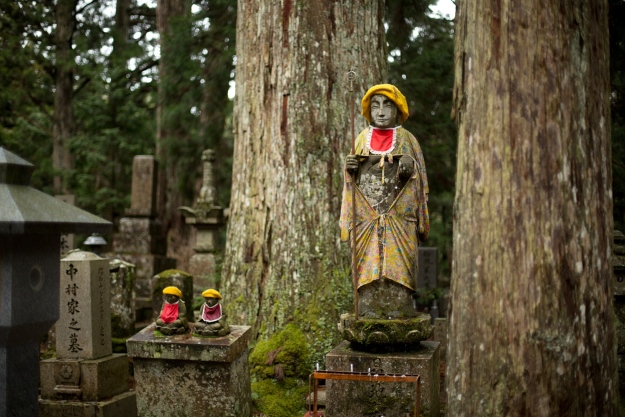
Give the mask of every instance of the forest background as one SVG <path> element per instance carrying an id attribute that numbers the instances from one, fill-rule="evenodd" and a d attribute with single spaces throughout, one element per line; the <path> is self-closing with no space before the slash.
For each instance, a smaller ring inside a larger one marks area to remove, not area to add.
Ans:
<path id="1" fill-rule="evenodd" d="M 228 94 L 235 77 L 236 0 L 54 0 L 20 1 L 0 0 L 0 144 L 36 165 L 31 185 L 50 194 L 75 194 L 77 206 L 115 222 L 129 206 L 132 162 L 134 155 L 156 155 L 163 171 L 158 213 L 168 235 L 169 255 L 177 258 L 182 269 L 191 252 L 189 231 L 176 207 L 192 205 L 201 185 L 201 152 L 208 147 L 216 150 L 215 178 L 220 206 L 229 207 L 233 153 L 232 98 Z M 378 81 L 393 83 L 407 96 L 411 115 L 404 126 L 419 139 L 425 157 L 430 186 L 431 235 L 427 245 L 438 247 L 438 270 L 443 282 L 450 276 L 454 187 L 457 139 L 454 123 L 450 118 L 453 84 L 453 21 L 430 11 L 436 0 L 386 0 L 384 15 L 388 79 Z M 625 26 L 617 24 L 625 19 L 625 1 L 610 0 L 610 14 L 613 196 L 615 228 L 625 229 Z"/>

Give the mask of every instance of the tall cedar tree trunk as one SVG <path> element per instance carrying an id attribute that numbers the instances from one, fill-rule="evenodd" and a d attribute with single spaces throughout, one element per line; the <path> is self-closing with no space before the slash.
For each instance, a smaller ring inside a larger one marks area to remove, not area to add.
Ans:
<path id="1" fill-rule="evenodd" d="M 56 6 L 56 62 L 53 139 L 53 167 L 56 171 L 54 178 L 54 189 L 56 193 L 68 193 L 68 186 L 63 177 L 62 171 L 71 169 L 73 165 L 72 159 L 67 143 L 73 132 L 74 125 L 72 107 L 72 102 L 74 71 L 74 64 L 72 48 L 72 40 L 75 24 L 75 16 L 76 0 L 58 0 Z"/>
<path id="2" fill-rule="evenodd" d="M 159 161 L 158 216 L 162 221 L 164 233 L 173 235 L 168 237 L 168 254 L 172 254 L 178 248 L 187 247 L 182 236 L 185 230 L 184 223 L 178 212 L 178 208 L 191 202 L 183 202 L 182 196 L 177 187 L 180 169 L 189 169 L 196 170 L 196 167 L 179 167 L 171 151 L 176 146 L 183 147 L 182 143 L 188 141 L 189 134 L 178 117 L 172 115 L 171 111 L 178 103 L 183 93 L 183 88 L 176 88 L 183 83 L 183 72 L 179 66 L 184 65 L 185 59 L 180 57 L 172 39 L 175 30 L 180 30 L 182 26 L 178 22 L 190 13 L 191 2 L 187 0 L 157 0 L 157 25 L 160 37 L 161 57 L 159 61 L 159 86 L 157 111 L 156 154 Z M 202 149 L 197 150 L 201 155 Z"/>
<path id="3" fill-rule="evenodd" d="M 353 308 L 348 247 L 339 243 L 338 221 L 341 197 L 343 160 L 351 146 L 348 70 L 352 67 L 359 73 L 353 101 L 358 103 L 368 86 L 383 81 L 386 68 L 385 41 L 383 29 L 383 1 L 327 0 L 308 2 L 261 0 L 239 0 L 237 13 L 236 94 L 234 108 L 234 138 L 233 183 L 222 282 L 232 322 L 252 324 L 255 337 L 268 335 L 280 329 L 289 321 L 297 322 L 317 344 L 316 349 L 333 342 L 339 314 Z M 356 135 L 364 125 L 361 117 L 357 119 Z M 361 106 L 355 104 L 357 118 Z"/>
<path id="4" fill-rule="evenodd" d="M 449 416 L 616 416 L 617 390 L 615 344 L 611 289 L 611 251 L 612 207 L 610 155 L 609 68 L 607 2 L 603 0 L 561 2 L 552 0 L 492 1 L 462 1 L 457 8 L 455 110 L 459 128 L 454 233 L 454 247 L 447 379 Z"/>

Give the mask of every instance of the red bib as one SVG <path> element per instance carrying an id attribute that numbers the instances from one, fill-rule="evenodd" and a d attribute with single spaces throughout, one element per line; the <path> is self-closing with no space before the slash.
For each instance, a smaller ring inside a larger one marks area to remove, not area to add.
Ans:
<path id="1" fill-rule="evenodd" d="M 170 304 L 166 302 L 161 312 L 160 319 L 165 323 L 170 323 L 174 321 L 178 318 L 178 303 L 172 304 Z"/>
<path id="2" fill-rule="evenodd" d="M 222 315 L 221 304 L 218 304 L 212 307 L 210 307 L 205 304 L 203 306 L 201 317 L 203 321 L 208 322 L 212 322 L 216 321 L 220 319 Z"/>
<path id="3" fill-rule="evenodd" d="M 370 150 L 377 152 L 386 152 L 392 147 L 393 143 L 394 129 L 383 129 L 371 128 L 372 130 L 370 145 Z"/>

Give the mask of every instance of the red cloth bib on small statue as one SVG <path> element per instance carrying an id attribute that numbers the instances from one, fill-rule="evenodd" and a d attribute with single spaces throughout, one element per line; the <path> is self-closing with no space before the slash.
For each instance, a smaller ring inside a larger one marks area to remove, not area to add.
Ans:
<path id="1" fill-rule="evenodd" d="M 203 308 L 201 313 L 201 317 L 203 321 L 208 322 L 213 322 L 219 320 L 222 316 L 221 304 L 218 304 L 212 307 L 210 307 L 203 303 Z"/>
<path id="2" fill-rule="evenodd" d="M 170 304 L 166 302 L 165 303 L 161 312 L 160 319 L 165 323 L 170 323 L 174 321 L 178 318 L 179 313 L 178 306 L 178 302 L 174 304 Z"/>
<path id="3" fill-rule="evenodd" d="M 370 145 L 370 149 L 377 152 L 385 152 L 389 150 L 393 144 L 394 129 L 380 129 L 371 127 L 372 131 Z"/>

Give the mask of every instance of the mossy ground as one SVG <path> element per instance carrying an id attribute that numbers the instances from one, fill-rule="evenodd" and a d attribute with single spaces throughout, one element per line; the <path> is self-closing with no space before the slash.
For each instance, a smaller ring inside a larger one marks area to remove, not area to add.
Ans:
<path id="1" fill-rule="evenodd" d="M 290 324 L 285 329 L 265 340 L 259 341 L 250 355 L 250 371 L 252 375 L 252 394 L 255 408 L 266 416 L 277 417 L 291 417 L 305 414 L 305 399 L 308 392 L 308 376 L 311 371 L 310 355 L 305 335 L 297 326 Z"/>

